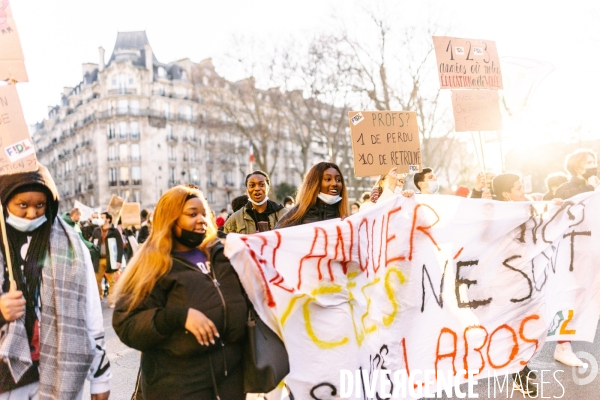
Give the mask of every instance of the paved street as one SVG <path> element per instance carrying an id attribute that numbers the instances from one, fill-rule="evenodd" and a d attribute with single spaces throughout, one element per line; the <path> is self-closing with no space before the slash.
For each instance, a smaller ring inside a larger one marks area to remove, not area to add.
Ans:
<path id="1" fill-rule="evenodd" d="M 556 362 L 553 358 L 555 342 L 547 342 L 541 352 L 529 365 L 532 370 L 537 370 L 539 389 L 538 398 L 586 399 L 594 400 L 600 398 L 600 376 L 596 377 L 591 383 L 581 386 L 574 383 L 573 368 L 567 367 Z M 121 343 L 112 328 L 112 309 L 108 308 L 107 301 L 102 303 L 107 342 L 113 377 L 111 385 L 111 400 L 125 400 L 131 398 L 139 365 L 139 353 Z M 515 391 L 511 398 L 512 381 L 509 386 L 508 397 L 506 393 L 506 385 L 502 395 L 497 387 L 494 398 L 493 382 L 489 382 L 490 394 L 488 398 L 488 381 L 481 380 L 474 390 L 482 399 L 493 398 L 499 399 L 524 398 L 522 394 Z M 596 363 L 600 363 L 600 329 L 597 329 L 595 343 L 577 342 L 573 344 L 574 352 L 584 351 L 595 357 Z M 544 384 L 542 393 L 541 386 L 541 370 L 544 370 Z M 588 377 L 591 367 L 584 374 L 578 374 L 579 378 Z M 86 386 L 84 399 L 89 399 L 89 390 Z M 467 392 L 465 384 L 462 391 Z M 598 373 L 597 367 L 592 373 Z M 554 377 L 560 381 L 560 386 Z"/>

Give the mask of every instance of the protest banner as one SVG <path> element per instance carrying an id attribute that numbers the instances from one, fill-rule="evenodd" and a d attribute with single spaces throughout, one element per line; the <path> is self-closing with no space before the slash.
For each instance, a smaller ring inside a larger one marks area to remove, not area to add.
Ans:
<path id="1" fill-rule="evenodd" d="M 452 90 L 452 102 L 455 125 L 455 132 L 502 130 L 502 117 L 500 111 L 499 95 L 497 90 Z"/>
<path id="2" fill-rule="evenodd" d="M 82 221 L 86 221 L 90 219 L 95 211 L 94 209 L 86 205 L 85 205 L 77 200 L 75 200 L 74 204 L 74 208 L 76 208 L 80 210 L 81 216 L 80 220 Z"/>
<path id="3" fill-rule="evenodd" d="M 471 376 L 476 379 L 520 371 L 547 341 L 570 340 L 593 341 L 600 311 L 600 272 L 596 266 L 600 255 L 600 192 L 580 194 L 558 206 L 553 203 L 511 203 L 446 196 L 417 195 L 411 198 L 395 196 L 366 211 L 345 218 L 250 235 L 228 234 L 225 251 L 261 319 L 284 339 L 289 355 L 291 369 L 286 381 L 295 398 L 391 398 L 385 392 L 393 381 L 394 398 L 419 398 L 441 387 L 454 386 L 455 390 Z"/>
<path id="4" fill-rule="evenodd" d="M 120 217 L 120 215 L 125 199 L 120 197 L 113 194 L 110 199 L 107 209 L 107 211 L 113 218 L 113 224 L 116 226 Z"/>
<path id="5" fill-rule="evenodd" d="M 0 175 L 5 174 L 10 174 L 33 171 L 37 170 L 37 162 L 34 147 L 31 140 L 28 128 L 23 115 L 15 84 L 0 86 Z"/>
<path id="6" fill-rule="evenodd" d="M 503 89 L 501 70 L 495 41 L 433 36 L 434 45 L 441 88 L 446 89 L 460 88 L 475 89 Z"/>
<path id="7" fill-rule="evenodd" d="M 20 82 L 27 82 L 28 79 L 24 63 L 24 57 L 20 41 L 15 22 L 12 16 L 9 0 L 0 0 L 0 80 L 12 80 Z"/>
<path id="8" fill-rule="evenodd" d="M 121 211 L 121 224 L 124 228 L 129 227 L 135 226 L 137 230 L 141 228 L 141 219 L 140 212 L 141 210 L 140 203 L 136 202 L 127 203 L 123 204 Z"/>
<path id="9" fill-rule="evenodd" d="M 420 140 L 417 121 L 415 112 L 393 111 L 352 111 L 348 113 L 351 132 L 354 161 L 354 172 L 357 177 L 375 176 L 387 174 L 391 168 L 396 167 L 398 173 L 409 173 L 420 172 L 422 163 L 420 148 Z"/>

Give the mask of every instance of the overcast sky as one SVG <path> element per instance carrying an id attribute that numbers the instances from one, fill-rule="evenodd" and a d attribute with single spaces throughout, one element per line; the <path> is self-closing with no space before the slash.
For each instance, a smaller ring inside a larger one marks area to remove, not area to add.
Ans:
<path id="1" fill-rule="evenodd" d="M 550 121 L 570 126 L 583 126 L 600 136 L 597 118 L 600 57 L 600 22 L 598 1 L 551 2 L 538 0 L 469 1 L 465 0 L 430 1 L 416 0 L 409 2 L 317 0 L 290 1 L 284 0 L 220 1 L 188 0 L 110 0 L 100 1 L 78 0 L 10 0 L 21 38 L 30 82 L 18 85 L 25 116 L 29 124 L 46 118 L 47 106 L 57 104 L 64 86 L 74 86 L 81 81 L 81 64 L 87 62 L 98 63 L 98 46 L 106 48 L 106 61 L 110 57 L 118 31 L 145 30 L 155 53 L 160 61 L 169 62 L 184 58 L 199 61 L 208 57 L 218 60 L 231 46 L 233 36 L 266 41 L 295 37 L 311 37 L 324 30 L 332 29 L 332 15 L 349 22 L 367 7 L 400 7 L 403 12 L 397 24 L 404 25 L 432 18 L 448 28 L 451 36 L 495 40 L 500 57 L 507 56 L 521 57 L 550 62 L 557 69 L 542 82 L 531 104 L 528 116 L 529 129 L 540 130 L 531 139 L 539 137 Z M 350 29 L 360 36 L 362 27 L 350 25 Z"/>

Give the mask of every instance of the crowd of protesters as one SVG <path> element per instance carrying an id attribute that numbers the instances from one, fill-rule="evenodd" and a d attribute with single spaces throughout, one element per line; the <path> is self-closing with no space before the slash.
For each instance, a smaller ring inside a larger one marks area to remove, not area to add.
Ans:
<path id="1" fill-rule="evenodd" d="M 310 168 L 295 197 L 287 196 L 280 203 L 269 198 L 271 187 L 270 177 L 263 171 L 252 171 L 245 179 L 246 193 L 231 202 L 231 215 L 224 207 L 218 215 L 213 214 L 202 192 L 196 187 L 179 185 L 166 192 L 159 200 L 153 212 L 142 210 L 140 228 L 121 226 L 109 212 L 95 213 L 86 221 L 81 221 L 81 210 L 75 208 L 58 218 L 59 199 L 54 182 L 46 168 L 40 165 L 37 172 L 0 176 L 0 199 L 6 215 L 7 244 L 2 237 L 0 288 L 0 337 L 12 343 L 15 354 L 0 354 L 4 358 L 24 359 L 23 365 L 0 362 L 0 398 L 80 398 L 85 378 L 89 380 L 93 400 L 108 398 L 111 373 L 105 348 L 101 302 L 106 294 L 109 307 L 114 308 L 113 325 L 119 337 L 127 345 L 142 352 L 137 395 L 146 399 L 182 398 L 209 399 L 245 399 L 241 367 L 248 301 L 237 275 L 224 253 L 221 239 L 229 233 L 251 234 L 340 218 L 365 211 L 394 196 L 413 197 L 414 191 L 405 188 L 409 175 L 397 173 L 395 168 L 380 177 L 372 190 L 351 203 L 341 169 L 333 162 L 319 162 Z M 592 150 L 579 150 L 567 155 L 564 172 L 551 173 L 545 181 L 547 192 L 538 198 L 560 204 L 571 197 L 598 189 L 597 156 Z M 490 201 L 519 202 L 538 199 L 525 193 L 524 183 L 518 174 L 479 172 L 472 187 L 458 186 L 454 195 Z M 436 195 L 441 187 L 432 167 L 411 175 L 414 187 L 419 195 Z M 557 342 L 554 355 L 556 360 L 570 366 L 579 366 L 583 363 L 573 352 L 570 342 Z M 535 387 L 529 383 L 537 377 L 526 367 L 518 374 L 522 383 L 518 389 L 531 396 L 536 394 Z M 9 280 L 7 256 L 13 260 L 14 281 Z M 116 281 L 126 262 L 128 267 Z M 72 287 L 78 288 L 74 294 L 67 291 Z"/>

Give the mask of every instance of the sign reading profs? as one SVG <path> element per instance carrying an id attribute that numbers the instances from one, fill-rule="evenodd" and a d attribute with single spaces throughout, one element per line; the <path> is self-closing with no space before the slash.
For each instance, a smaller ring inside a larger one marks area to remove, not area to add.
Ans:
<path id="1" fill-rule="evenodd" d="M 420 141 L 416 116 L 416 112 L 392 111 L 350 111 L 348 115 L 351 131 L 354 160 L 354 172 L 357 177 L 375 176 L 387 174 L 391 168 L 396 167 L 398 173 L 412 173 L 421 171 L 421 162 Z"/>

